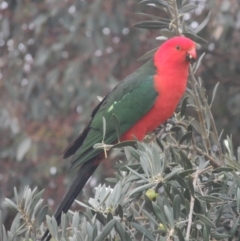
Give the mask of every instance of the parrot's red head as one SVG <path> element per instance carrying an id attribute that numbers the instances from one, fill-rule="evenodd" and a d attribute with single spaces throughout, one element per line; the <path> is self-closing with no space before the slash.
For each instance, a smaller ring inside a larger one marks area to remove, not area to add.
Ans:
<path id="1" fill-rule="evenodd" d="M 190 39 L 183 36 L 179 36 L 170 39 L 163 43 L 158 50 L 155 55 L 154 60 L 155 63 L 169 61 L 175 64 L 180 65 L 184 64 L 185 66 L 192 62 L 196 59 L 197 54 L 196 53 L 196 47 L 195 42 L 194 42 Z"/>

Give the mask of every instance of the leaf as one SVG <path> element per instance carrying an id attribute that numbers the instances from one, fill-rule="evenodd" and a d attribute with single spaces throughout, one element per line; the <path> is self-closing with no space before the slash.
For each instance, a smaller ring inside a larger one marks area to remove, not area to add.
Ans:
<path id="1" fill-rule="evenodd" d="M 184 5 L 180 10 L 179 8 L 179 12 L 184 13 L 190 12 L 191 11 L 197 8 L 199 6 L 192 4 L 186 4 L 188 5 Z"/>
<path id="2" fill-rule="evenodd" d="M 179 9 L 182 7 L 182 0 L 176 0 L 178 10 Z"/>
<path id="3" fill-rule="evenodd" d="M 217 168 L 212 171 L 213 173 L 228 172 L 232 172 L 234 169 L 230 167 L 221 167 Z"/>
<path id="4" fill-rule="evenodd" d="M 118 143 L 119 141 L 120 143 L 120 135 L 121 137 L 120 128 L 120 123 L 118 117 L 114 114 L 112 114 L 112 119 L 114 128 L 117 134 Z"/>
<path id="5" fill-rule="evenodd" d="M 209 21 L 211 15 L 211 11 L 210 10 L 207 16 L 203 21 L 194 31 L 196 33 L 198 33 L 206 26 Z"/>
<path id="6" fill-rule="evenodd" d="M 191 177 L 189 175 L 188 180 L 188 184 L 187 182 L 191 195 L 194 196 L 195 196 L 195 192 L 193 184 L 193 181 Z"/>
<path id="7" fill-rule="evenodd" d="M 136 193 L 141 192 L 145 190 L 153 187 L 154 185 L 154 183 L 149 183 L 144 185 L 143 185 L 134 189 L 134 190 L 130 192 L 129 196 L 131 196 Z"/>
<path id="8" fill-rule="evenodd" d="M 102 118 L 103 122 L 103 142 L 105 140 L 106 130 L 106 120 L 103 116 Z"/>
<path id="9" fill-rule="evenodd" d="M 191 162 L 183 151 L 180 150 L 179 152 L 181 160 L 182 164 L 183 162 L 184 169 L 192 169 L 192 163 Z"/>
<path id="10" fill-rule="evenodd" d="M 177 230 L 177 236 L 178 234 L 179 241 L 185 241 L 182 231 L 179 229 L 181 228 L 175 227 L 176 232 Z"/>
<path id="11" fill-rule="evenodd" d="M 179 195 L 177 195 L 174 197 L 173 204 L 173 209 L 174 219 L 177 220 L 179 219 L 181 210 L 181 199 Z"/>
<path id="12" fill-rule="evenodd" d="M 239 224 L 239 216 L 236 221 L 234 223 L 230 231 L 229 230 L 230 240 L 232 240 L 235 235 L 237 228 Z"/>
<path id="13" fill-rule="evenodd" d="M 168 23 L 161 21 L 143 21 L 141 22 L 140 22 L 134 25 L 134 27 L 148 29 L 160 29 L 167 28 L 169 27 L 169 23 Z"/>
<path id="14" fill-rule="evenodd" d="M 211 203 L 222 202 L 224 201 L 220 198 L 213 196 L 209 196 L 205 195 L 207 196 L 198 196 L 198 199 Z"/>
<path id="15" fill-rule="evenodd" d="M 193 71 L 194 75 L 195 74 L 200 65 L 202 61 L 204 56 L 205 56 L 205 51 L 198 59 L 197 63 L 194 68 Z"/>
<path id="16" fill-rule="evenodd" d="M 227 234 L 213 233 L 211 233 L 211 237 L 216 240 L 224 240 L 229 238 L 229 235 Z"/>
<path id="17" fill-rule="evenodd" d="M 185 170 L 181 171 L 183 172 L 181 172 L 177 174 L 181 177 L 185 177 L 195 172 L 197 170 L 195 169 L 189 169 Z"/>
<path id="18" fill-rule="evenodd" d="M 121 240 L 126 240 L 125 235 L 125 231 L 122 225 L 122 224 L 117 221 L 116 220 L 115 229 L 116 231 L 119 235 Z"/>
<path id="19" fill-rule="evenodd" d="M 17 213 L 18 211 L 18 206 L 11 200 L 7 198 L 5 198 L 5 202 L 8 207 L 14 212 Z"/>
<path id="20" fill-rule="evenodd" d="M 148 5 L 149 4 L 156 4 L 158 6 L 163 7 L 167 7 L 169 5 L 166 1 L 160 0 L 143 0 L 138 4 L 140 4 L 144 3 Z"/>
<path id="21" fill-rule="evenodd" d="M 182 118 L 185 114 L 187 106 L 187 101 L 189 97 L 187 95 L 183 100 L 182 102 L 180 114 L 181 114 L 181 116 Z"/>
<path id="22" fill-rule="evenodd" d="M 181 145 L 185 140 L 187 143 L 191 140 L 192 136 L 192 132 L 187 132 L 186 134 L 182 136 L 179 142 L 179 145 Z"/>
<path id="23" fill-rule="evenodd" d="M 174 32 L 173 32 L 168 29 L 161 29 L 160 32 L 163 36 L 167 38 L 171 38 L 175 36 Z"/>
<path id="24" fill-rule="evenodd" d="M 156 203 L 152 202 L 153 210 L 153 212 L 160 222 L 164 224 L 163 225 L 166 227 L 168 226 L 167 223 L 166 219 L 164 215 L 164 214 L 160 208 Z"/>
<path id="25" fill-rule="evenodd" d="M 140 57 L 137 61 L 140 61 L 148 59 L 152 57 L 158 49 L 159 48 L 154 48 L 156 49 L 153 49 L 149 51 Z"/>
<path id="26" fill-rule="evenodd" d="M 174 226 L 174 219 L 173 214 L 169 208 L 165 205 L 164 206 L 164 211 L 169 223 L 172 229 Z"/>
<path id="27" fill-rule="evenodd" d="M 210 104 L 210 108 L 211 107 L 214 101 L 217 91 L 218 87 L 220 83 L 219 81 L 215 86 L 213 90 L 212 99 Z"/>
<path id="28" fill-rule="evenodd" d="M 200 37 L 193 33 L 187 32 L 183 32 L 182 34 L 186 37 L 187 37 L 200 44 L 203 44 L 208 42 L 204 39 Z"/>
<path id="29" fill-rule="evenodd" d="M 16 152 L 16 157 L 17 161 L 21 161 L 24 157 L 31 147 L 32 142 L 30 138 L 28 137 L 24 139 L 19 145 Z"/>
<path id="30" fill-rule="evenodd" d="M 240 188 L 237 188 L 236 203 L 237 201 L 237 211 L 239 214 L 240 206 Z"/>
<path id="31" fill-rule="evenodd" d="M 54 217 L 51 217 L 47 215 L 46 220 L 46 224 L 49 230 L 49 231 L 51 234 L 53 238 L 53 239 L 57 239 L 58 227 L 56 220 Z"/>
<path id="32" fill-rule="evenodd" d="M 207 226 L 209 226 L 211 228 L 215 228 L 215 226 L 210 219 L 203 215 L 199 214 L 196 213 L 195 215 Z"/>
<path id="33" fill-rule="evenodd" d="M 112 230 L 116 223 L 116 221 L 117 220 L 113 219 L 111 221 L 106 224 L 102 231 L 97 237 L 97 238 L 94 239 L 94 241 L 100 241 L 104 240 L 107 236 Z"/>
<path id="34" fill-rule="evenodd" d="M 133 147 L 135 150 L 137 147 L 137 141 L 124 141 L 120 142 L 112 146 L 109 150 L 121 148 L 126 147 Z"/>
<path id="35" fill-rule="evenodd" d="M 39 213 L 37 217 L 37 222 L 34 223 L 39 226 L 40 226 L 43 221 L 44 221 L 48 212 L 48 206 L 47 205 L 43 207 L 42 207 L 40 211 L 39 212 Z"/>
<path id="36" fill-rule="evenodd" d="M 142 226 L 138 224 L 133 222 L 134 223 L 131 223 L 133 227 L 141 233 L 148 239 L 151 241 L 155 241 L 155 239 L 153 235 L 145 228 Z"/>
<path id="37" fill-rule="evenodd" d="M 144 215 L 148 217 L 149 221 L 153 222 L 157 227 L 158 223 L 152 214 L 151 214 L 144 209 L 141 211 L 145 214 Z"/>
<path id="38" fill-rule="evenodd" d="M 164 182 L 168 181 L 169 180 L 179 173 L 179 172 L 183 170 L 183 168 L 179 167 L 181 168 L 176 168 L 171 171 L 171 172 L 164 176 Z"/>

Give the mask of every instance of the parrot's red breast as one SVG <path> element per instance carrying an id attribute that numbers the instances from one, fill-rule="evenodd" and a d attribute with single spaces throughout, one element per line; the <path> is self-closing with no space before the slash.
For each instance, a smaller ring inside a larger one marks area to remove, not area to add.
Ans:
<path id="1" fill-rule="evenodd" d="M 187 38 L 183 37 L 176 37 L 169 41 L 165 42 L 157 51 L 154 56 L 154 62 L 156 69 L 156 74 L 154 77 L 154 87 L 158 94 L 158 96 L 153 106 L 148 113 L 144 116 L 137 122 L 126 132 L 122 135 L 121 140 L 130 140 L 135 137 L 139 140 L 143 140 L 147 133 L 151 132 L 168 119 L 174 112 L 179 102 L 185 91 L 188 77 L 188 68 L 191 61 L 196 58 L 196 54 L 195 43 L 191 40 Z M 165 58 L 161 57 L 166 54 Z"/>

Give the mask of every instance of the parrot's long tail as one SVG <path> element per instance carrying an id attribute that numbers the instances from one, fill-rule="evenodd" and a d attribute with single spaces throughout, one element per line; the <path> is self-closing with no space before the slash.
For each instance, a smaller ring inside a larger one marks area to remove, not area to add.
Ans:
<path id="1" fill-rule="evenodd" d="M 102 159 L 99 155 L 89 160 L 82 165 L 78 171 L 75 178 L 72 183 L 68 191 L 63 198 L 54 215 L 58 225 L 60 224 L 61 220 L 61 216 L 62 212 L 66 213 L 69 209 L 76 198 L 81 191 L 88 180 L 94 172 L 100 163 Z M 50 234 L 48 229 L 47 229 L 41 239 L 41 241 L 49 241 L 51 238 L 51 234 Z"/>

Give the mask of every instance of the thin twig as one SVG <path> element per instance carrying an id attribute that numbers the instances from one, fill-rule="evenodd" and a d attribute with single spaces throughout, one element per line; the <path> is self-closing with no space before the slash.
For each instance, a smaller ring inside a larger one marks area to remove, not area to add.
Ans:
<path id="1" fill-rule="evenodd" d="M 191 195 L 190 204 L 190 209 L 188 217 L 188 224 L 186 234 L 186 240 L 189 240 L 190 238 L 190 234 L 192 223 L 193 210 L 194 208 L 195 199 L 194 195 Z M 197 181 L 199 176 L 200 175 L 210 170 L 212 168 L 210 167 L 207 168 L 202 170 L 198 170 L 190 176 L 194 177 L 193 178 L 193 185 L 195 191 L 197 185 Z"/>

